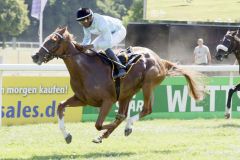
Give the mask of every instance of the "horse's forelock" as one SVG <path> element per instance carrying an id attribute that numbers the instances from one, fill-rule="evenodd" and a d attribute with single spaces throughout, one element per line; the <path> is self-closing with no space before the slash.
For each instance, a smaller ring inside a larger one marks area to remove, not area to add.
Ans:
<path id="1" fill-rule="evenodd" d="M 63 35 L 66 39 L 66 40 L 70 41 L 70 42 L 75 40 L 74 36 L 72 36 L 74 35 L 70 33 L 67 28 L 66 29 Z M 64 29 L 66 27 L 57 27 L 55 31 L 53 31 L 58 33 Z"/>
<path id="2" fill-rule="evenodd" d="M 70 41 L 74 41 L 75 37 L 74 39 L 73 33 L 72 35 L 67 29 L 64 33 L 64 37 L 69 41 L 72 42 Z"/>
<path id="3" fill-rule="evenodd" d="M 54 32 L 60 32 L 63 28 L 60 26 L 56 28 Z"/>

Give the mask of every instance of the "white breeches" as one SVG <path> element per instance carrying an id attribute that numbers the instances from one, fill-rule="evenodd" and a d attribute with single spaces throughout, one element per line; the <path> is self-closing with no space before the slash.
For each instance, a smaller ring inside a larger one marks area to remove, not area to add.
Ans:
<path id="1" fill-rule="evenodd" d="M 94 48 L 98 50 L 101 50 L 99 49 L 104 50 L 105 50 L 109 48 L 111 48 L 115 46 L 121 42 L 122 41 L 123 41 L 126 36 L 126 31 L 125 27 L 120 27 L 122 28 L 117 31 L 113 33 L 112 32 L 111 46 L 110 46 L 107 48 Z M 104 36 L 100 35 L 91 43 L 93 44 L 95 43 L 100 44 L 105 42 L 106 40 L 102 37 Z M 97 46 L 99 46 L 98 44 Z"/>

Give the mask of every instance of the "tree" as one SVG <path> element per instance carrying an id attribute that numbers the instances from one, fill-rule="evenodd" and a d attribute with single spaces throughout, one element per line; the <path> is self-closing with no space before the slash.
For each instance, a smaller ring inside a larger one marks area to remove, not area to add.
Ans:
<path id="1" fill-rule="evenodd" d="M 129 10 L 127 15 L 123 17 L 123 21 L 126 26 L 129 22 L 136 22 L 136 21 L 140 22 L 144 21 L 143 18 L 143 0 L 135 0 L 130 8 L 130 10 Z"/>
<path id="2" fill-rule="evenodd" d="M 127 14 L 127 10 L 124 4 L 124 0 L 97 0 L 97 5 L 99 9 L 99 12 L 107 15 L 112 16 L 116 18 L 121 18 Z"/>
<path id="3" fill-rule="evenodd" d="M 43 37 L 45 37 L 51 33 L 59 26 L 63 26 L 67 25 L 71 33 L 75 34 L 77 41 L 81 41 L 83 34 L 82 27 L 76 21 L 76 13 L 79 7 L 85 7 L 92 8 L 93 12 L 107 15 L 122 19 L 122 18 L 128 14 L 127 10 L 128 11 L 133 4 L 134 0 L 48 0 L 48 1 L 44 10 L 43 17 Z M 31 24 L 25 32 L 18 36 L 18 40 L 27 41 L 38 41 L 38 36 L 37 32 L 38 32 L 39 21 L 34 18 L 32 18 L 29 13 L 29 17 L 31 21 Z M 25 0 L 25 3 L 28 4 L 28 10 L 31 10 L 32 0 Z"/>
<path id="4" fill-rule="evenodd" d="M 3 49 L 5 46 L 5 41 L 7 36 L 16 36 L 21 34 L 26 28 L 29 24 L 29 20 L 27 14 L 27 5 L 21 0 L 1 0 L 0 3 L 0 26 L 1 40 L 3 43 Z"/>

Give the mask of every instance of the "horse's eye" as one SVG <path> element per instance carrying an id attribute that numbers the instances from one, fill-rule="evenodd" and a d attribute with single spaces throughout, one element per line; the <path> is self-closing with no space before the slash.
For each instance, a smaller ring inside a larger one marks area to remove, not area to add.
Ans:
<path id="1" fill-rule="evenodd" d="M 55 43 L 57 41 L 54 39 L 50 39 L 51 44 L 52 43 Z"/>

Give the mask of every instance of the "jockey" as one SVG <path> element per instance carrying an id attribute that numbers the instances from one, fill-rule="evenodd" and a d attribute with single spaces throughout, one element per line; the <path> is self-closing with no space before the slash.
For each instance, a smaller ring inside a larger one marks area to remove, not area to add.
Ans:
<path id="1" fill-rule="evenodd" d="M 77 18 L 76 20 L 83 26 L 84 36 L 82 44 L 83 49 L 85 50 L 93 48 L 97 50 L 102 49 L 100 50 L 105 50 L 106 55 L 111 59 L 121 64 L 121 62 L 120 61 L 111 48 L 116 45 L 118 44 L 125 38 L 126 34 L 126 30 L 121 21 L 118 19 L 103 15 L 97 14 L 98 13 L 93 13 L 91 9 L 87 8 L 79 8 L 77 12 Z M 118 65 L 116 65 L 119 72 L 114 78 L 123 77 L 126 73 L 126 72 L 122 66 Z M 91 42 L 91 34 L 97 35 L 97 38 Z"/>

